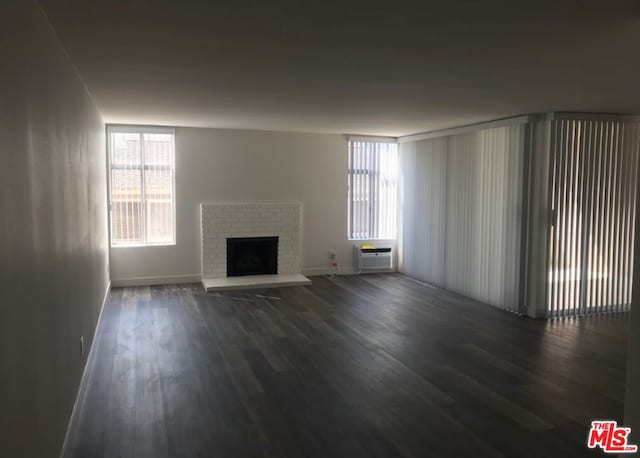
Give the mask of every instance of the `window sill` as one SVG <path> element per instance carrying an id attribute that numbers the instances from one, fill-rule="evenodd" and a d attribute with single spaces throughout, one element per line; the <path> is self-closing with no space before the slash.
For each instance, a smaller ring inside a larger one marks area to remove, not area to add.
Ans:
<path id="1" fill-rule="evenodd" d="M 396 242 L 398 238 L 358 238 L 356 239 L 352 238 L 348 238 L 348 241 L 359 242 Z"/>
<path id="2" fill-rule="evenodd" d="M 150 243 L 142 244 L 137 244 L 115 245 L 111 244 L 110 247 L 113 248 L 117 249 L 128 248 L 144 248 L 161 247 L 174 246 L 177 244 L 174 242 L 169 242 L 171 243 L 166 243 L 148 244 Z"/>

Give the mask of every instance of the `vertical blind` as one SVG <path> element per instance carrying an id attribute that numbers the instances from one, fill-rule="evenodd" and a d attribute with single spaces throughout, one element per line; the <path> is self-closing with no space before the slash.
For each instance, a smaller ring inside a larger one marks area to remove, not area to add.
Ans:
<path id="1" fill-rule="evenodd" d="M 349 140 L 349 151 L 348 185 L 349 193 L 349 239 L 392 239 L 396 237 L 397 178 L 398 170 L 398 149 L 396 143 L 386 142 Z"/>
<path id="2" fill-rule="evenodd" d="M 637 122 L 563 119 L 554 121 L 551 126 L 550 202 L 551 218 L 548 263 L 549 280 L 547 314 L 553 317 L 628 310 L 630 306 L 633 271 L 633 249 L 635 229 L 636 194 L 640 132 L 640 126 Z"/>
<path id="3" fill-rule="evenodd" d="M 108 146 L 110 178 L 110 214 L 111 242 L 113 246 L 156 244 L 170 244 L 175 242 L 174 189 L 174 134 L 172 129 L 121 127 L 110 126 L 108 130 Z"/>
<path id="4" fill-rule="evenodd" d="M 402 190 L 401 195 L 402 231 L 400 254 L 400 270 L 411 276 L 509 311 L 519 312 L 519 270 L 522 230 L 521 218 L 522 204 L 522 187 L 525 128 L 523 124 L 519 124 L 421 140 L 401 143 L 400 152 Z"/>

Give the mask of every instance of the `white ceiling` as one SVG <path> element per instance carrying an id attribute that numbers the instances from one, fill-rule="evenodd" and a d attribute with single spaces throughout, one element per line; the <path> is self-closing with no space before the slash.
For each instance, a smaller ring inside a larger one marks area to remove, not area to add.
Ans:
<path id="1" fill-rule="evenodd" d="M 107 122 L 388 135 L 397 136 L 533 112 L 556 111 L 578 111 L 640 113 L 639 59 L 640 41 L 640 2 L 633 0 L 513 1 L 383 2 L 292 1 L 118 0 L 42 0 L 43 7 L 88 87 Z"/>

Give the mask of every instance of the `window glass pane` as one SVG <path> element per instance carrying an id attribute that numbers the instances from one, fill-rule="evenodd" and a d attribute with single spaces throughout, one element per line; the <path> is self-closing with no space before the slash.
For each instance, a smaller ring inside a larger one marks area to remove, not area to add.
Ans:
<path id="1" fill-rule="evenodd" d="M 174 133 L 145 132 L 145 128 L 136 128 L 122 127 L 127 132 L 118 132 L 116 127 L 109 131 L 109 143 L 111 206 L 111 230 L 112 245 L 151 244 L 164 244 L 175 243 L 174 195 Z"/>
<path id="2" fill-rule="evenodd" d="M 169 134 L 150 134 L 146 133 L 144 136 L 144 142 L 145 166 L 170 166 L 172 162 L 173 152 L 173 135 Z"/>
<path id="3" fill-rule="evenodd" d="M 111 164 L 114 165 L 138 165 L 141 163 L 140 148 L 140 135 L 137 133 L 126 133 L 114 132 L 110 134 Z"/>
<path id="4" fill-rule="evenodd" d="M 144 140 L 145 185 L 146 219 L 146 234 L 148 243 L 171 243 L 173 239 L 173 175 L 172 171 L 173 155 L 173 134 L 144 133 Z"/>
<path id="5" fill-rule="evenodd" d="M 171 243 L 173 240 L 173 208 L 172 186 L 173 178 L 170 170 L 156 170 L 150 169 L 145 172 L 146 219 L 147 243 Z"/>
<path id="6" fill-rule="evenodd" d="M 397 144 L 393 143 L 358 141 L 349 141 L 349 239 L 391 239 L 396 237 L 397 179 L 398 168 L 397 163 Z"/>
<path id="7" fill-rule="evenodd" d="M 142 227 L 143 227 L 142 216 L 142 199 L 141 170 L 119 169 L 113 169 L 111 172 L 111 234 L 113 244 L 137 244 L 143 242 Z"/>

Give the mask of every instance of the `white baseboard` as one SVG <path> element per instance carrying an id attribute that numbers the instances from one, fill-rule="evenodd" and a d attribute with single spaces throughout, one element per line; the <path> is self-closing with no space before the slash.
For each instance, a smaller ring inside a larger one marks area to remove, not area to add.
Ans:
<path id="1" fill-rule="evenodd" d="M 112 282 L 108 281 L 100 309 L 99 315 L 95 327 L 90 349 L 84 365 L 80 381 L 72 409 L 60 454 L 60 458 L 64 458 L 67 454 L 69 445 L 69 437 L 71 429 L 75 422 L 78 410 L 78 405 L 81 395 L 85 392 L 88 381 L 87 380 L 87 369 L 95 356 L 97 344 L 97 334 L 102 318 L 104 309 L 110 293 Z"/>
<path id="2" fill-rule="evenodd" d="M 167 276 L 143 277 L 138 277 L 114 279 L 111 280 L 112 287 L 121 287 L 144 286 L 190 283 L 199 283 L 202 278 L 201 274 L 191 274 L 189 275 Z"/>
<path id="3" fill-rule="evenodd" d="M 341 275 L 353 275 L 357 273 L 352 267 L 339 267 L 336 273 L 332 268 L 328 267 L 327 268 L 322 267 L 322 268 L 302 268 L 302 274 L 306 276 L 316 276 L 336 274 Z"/>

